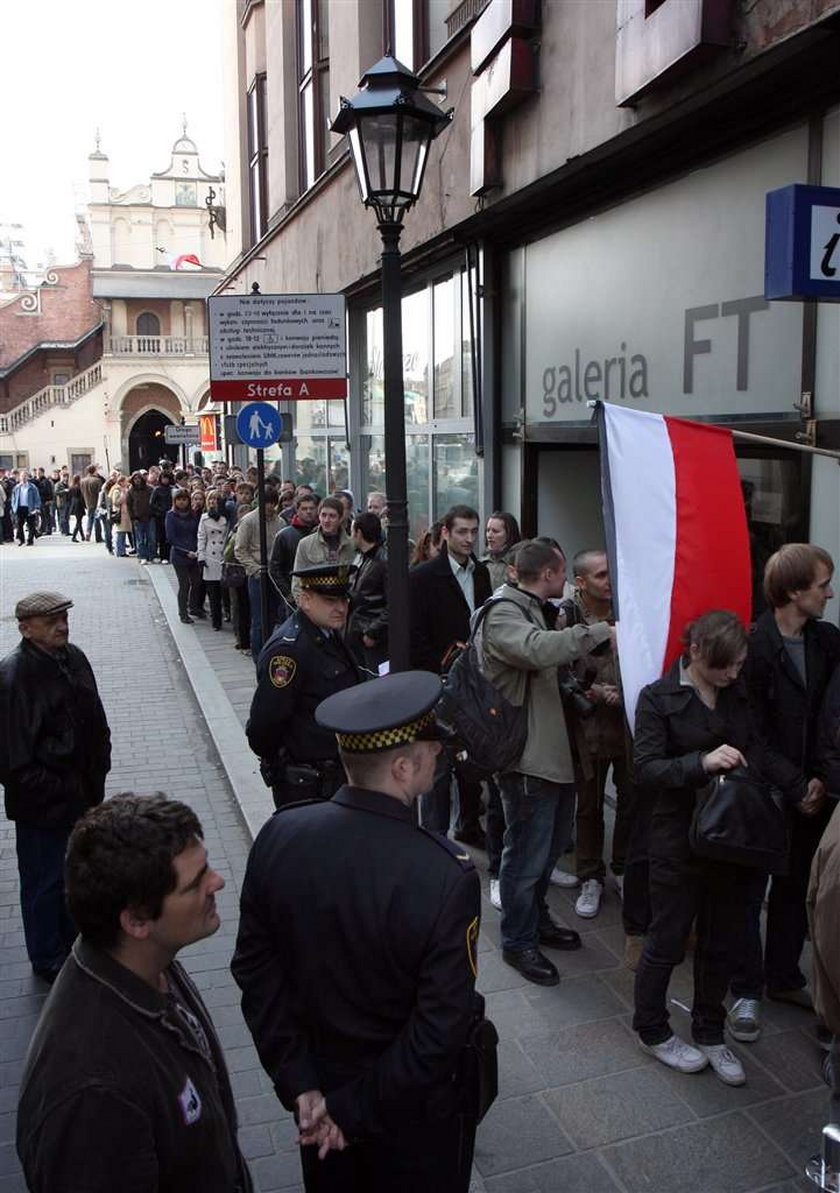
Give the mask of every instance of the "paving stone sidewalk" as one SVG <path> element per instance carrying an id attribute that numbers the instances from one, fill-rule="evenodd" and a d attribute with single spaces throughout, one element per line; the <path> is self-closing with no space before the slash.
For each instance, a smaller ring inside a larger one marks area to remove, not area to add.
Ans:
<path id="1" fill-rule="evenodd" d="M 749 1072 L 746 1088 L 727 1089 L 708 1072 L 692 1076 L 673 1075 L 640 1052 L 630 1028 L 633 976 L 620 966 L 623 941 L 618 900 L 608 891 L 599 917 L 586 922 L 573 915 L 574 892 L 550 892 L 555 918 L 583 932 L 584 948 L 575 954 L 555 954 L 564 978 L 559 988 L 544 990 L 529 984 L 500 960 L 498 914 L 484 898 L 479 984 L 501 1037 L 500 1097 L 479 1130 L 473 1190 L 496 1193 L 641 1193 L 677 1188 L 686 1193 L 787 1193 L 814 1188 L 800 1177 L 804 1161 L 817 1150 L 828 1103 L 811 1019 L 795 1009 L 767 1003 L 761 1041 L 738 1048 Z M 229 625 L 216 634 L 205 621 L 170 632 L 162 609 L 172 611 L 173 577 L 166 567 L 141 568 L 134 560 L 110 560 L 98 546 L 70 547 L 41 540 L 33 550 L 0 547 L 0 613 L 6 614 L 22 591 L 39 586 L 63 587 L 77 600 L 70 631 L 94 662 L 115 734 L 115 767 L 108 790 L 159 787 L 191 802 L 205 824 L 210 851 L 229 883 L 222 897 L 223 930 L 194 948 L 188 960 L 220 1028 L 237 1091 L 243 1139 L 260 1191 L 298 1187 L 299 1175 L 290 1120 L 279 1108 L 260 1069 L 239 1012 L 237 994 L 227 969 L 235 928 L 235 900 L 249 843 L 222 762 L 251 801 L 258 799 L 244 737 L 238 742 L 235 721 L 243 726 L 254 682 L 253 664 L 234 650 Z M 3 977 L 0 987 L 3 1141 L 13 1138 L 13 1114 L 21 1057 L 43 998 L 27 971 L 19 924 L 13 842 L 9 826 L 0 821 L 0 904 Z M 176 640 L 184 644 L 191 684 L 212 717 L 220 715 L 219 683 L 227 700 L 228 737 L 209 733 L 178 656 Z M 22 1188 L 12 1147 L 0 1150 L 0 1192 Z M 686 964 L 675 975 L 670 995 L 683 1004 L 691 1000 L 691 972 Z M 4 653 L 17 640 L 13 621 L 0 620 L 0 648 Z M 674 1007 L 675 1029 L 688 1032 L 686 1013 Z M 216 682 L 208 698 L 201 688 L 207 674 Z M 476 865 L 484 870 L 484 855 L 475 851 Z"/>

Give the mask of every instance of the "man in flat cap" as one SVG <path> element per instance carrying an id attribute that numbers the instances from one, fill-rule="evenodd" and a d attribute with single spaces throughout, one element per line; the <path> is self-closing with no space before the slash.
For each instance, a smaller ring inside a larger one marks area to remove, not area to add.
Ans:
<path id="1" fill-rule="evenodd" d="M 22 642 L 0 662 L 0 781 L 4 786 L 6 816 L 15 823 L 22 917 L 27 951 L 35 975 L 51 984 L 66 959 L 76 931 L 65 907 L 63 869 L 67 842 L 74 823 L 88 808 L 103 801 L 105 778 L 110 768 L 110 732 L 90 664 L 82 651 L 68 642 L 68 611 L 74 602 L 58 593 L 38 590 L 19 600 L 15 608 Z"/>
<path id="2" fill-rule="evenodd" d="M 415 801 L 432 783 L 440 744 L 433 709 L 442 688 L 437 675 L 407 672 L 374 680 L 330 697 L 316 710 L 319 726 L 335 734 L 348 782 L 331 799 L 282 808 L 262 829 L 252 849 L 242 890 L 240 927 L 231 971 L 243 992 L 242 1008 L 261 1060 L 283 1105 L 297 1115 L 304 1182 L 308 1193 L 467 1193 L 476 1123 L 495 1094 L 495 1030 L 483 1017 L 483 1001 L 475 991 L 480 905 L 480 884 L 468 852 L 442 836 L 419 827 Z"/>
<path id="3" fill-rule="evenodd" d="M 252 750 L 260 757 L 262 777 L 271 788 L 276 806 L 311 798 L 329 799 L 344 780 L 334 735 L 315 722 L 315 709 L 325 697 L 360 683 L 360 671 L 343 640 L 349 602 L 350 567 L 326 564 L 309 567 L 293 573 L 299 586 L 297 610 L 275 630 L 262 649 L 257 664 L 257 684 L 245 732 Z"/>

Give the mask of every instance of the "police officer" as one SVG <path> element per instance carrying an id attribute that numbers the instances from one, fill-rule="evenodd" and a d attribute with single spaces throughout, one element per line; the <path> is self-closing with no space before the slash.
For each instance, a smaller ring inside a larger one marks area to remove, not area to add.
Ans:
<path id="1" fill-rule="evenodd" d="M 315 723 L 315 709 L 325 697 L 360 683 L 359 669 L 343 642 L 343 631 L 347 617 L 351 569 L 346 566 L 320 565 L 293 572 L 301 584 L 297 610 L 275 630 L 264 646 L 257 663 L 257 684 L 246 729 L 249 745 L 260 758 L 264 781 L 271 786 L 276 806 L 309 798 L 328 799 L 344 780 L 334 735 Z"/>
<path id="2" fill-rule="evenodd" d="M 281 809 L 263 828 L 252 849 L 242 890 L 240 927 L 231 971 L 243 992 L 242 1009 L 265 1068 L 284 1107 L 297 1113 L 306 1190 L 377 1193 L 467 1193 L 476 1121 L 494 1095 L 495 1031 L 483 1017 L 483 1001 L 475 992 L 480 902 L 479 880 L 466 850 L 417 824 L 415 801 L 431 785 L 440 748 L 433 710 L 441 688 L 438 677 L 421 671 L 379 678 L 329 698 L 317 710 L 318 725 L 335 732 L 348 781 L 328 802 L 311 802 Z M 491 1092 L 482 1100 L 471 1061 L 479 1038 L 489 1040 L 480 1052 Z"/>

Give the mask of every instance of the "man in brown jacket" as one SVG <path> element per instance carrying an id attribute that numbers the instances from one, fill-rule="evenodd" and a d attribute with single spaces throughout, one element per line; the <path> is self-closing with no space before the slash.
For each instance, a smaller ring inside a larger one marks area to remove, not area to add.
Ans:
<path id="1" fill-rule="evenodd" d="M 80 486 L 86 511 L 85 541 L 90 541 L 91 531 L 95 525 L 96 541 L 101 542 L 101 532 L 99 524 L 96 520 L 96 512 L 100 491 L 104 482 L 103 478 L 97 473 L 97 468 L 95 464 L 91 464 L 87 467 L 86 474 L 80 482 Z"/>

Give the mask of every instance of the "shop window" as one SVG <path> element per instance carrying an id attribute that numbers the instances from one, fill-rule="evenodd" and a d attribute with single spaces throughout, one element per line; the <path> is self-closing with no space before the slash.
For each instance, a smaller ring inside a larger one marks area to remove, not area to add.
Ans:
<path id="1" fill-rule="evenodd" d="M 455 279 L 450 277 L 433 286 L 434 362 L 434 419 L 458 417 L 461 412 L 456 406 L 457 386 L 454 372 L 457 325 L 455 317 Z"/>
<path id="2" fill-rule="evenodd" d="M 431 413 L 429 405 L 429 359 L 430 333 L 427 289 L 423 289 L 405 297 L 402 304 L 403 374 L 405 397 L 405 420 L 407 425 L 422 425 L 429 422 Z"/>
<path id="3" fill-rule="evenodd" d="M 329 84 L 329 0 L 297 0 L 298 66 L 298 115 L 300 159 L 300 188 L 302 192 L 310 187 L 326 167 L 326 139 L 330 113 Z"/>
<path id="4" fill-rule="evenodd" d="M 370 437 L 367 453 L 366 480 L 364 491 L 356 494 L 357 498 L 362 506 L 365 507 L 367 495 L 373 491 L 382 492 L 386 491 L 384 436 L 378 435 Z"/>
<path id="5" fill-rule="evenodd" d="M 800 460 L 759 456 L 739 451 L 738 459 L 748 523 L 753 581 L 753 620 L 766 608 L 763 593 L 763 575 L 766 562 L 784 543 L 794 541 L 807 541 L 808 531 L 806 518 L 807 500 Z"/>
<path id="6" fill-rule="evenodd" d="M 310 484 L 319 496 L 324 496 L 327 492 L 327 442 L 325 437 L 298 435 L 295 455 L 294 478 L 296 484 Z"/>
<path id="7" fill-rule="evenodd" d="M 362 386 L 362 422 L 364 426 L 382 427 L 384 422 L 383 355 L 383 331 L 382 308 L 367 311 L 365 318 L 366 365 Z"/>
<path id="8" fill-rule="evenodd" d="M 450 11 L 450 0 L 385 0 L 385 31 L 386 51 L 411 70 L 416 71 L 439 51 L 448 39 L 448 31 L 446 21 Z"/>
<path id="9" fill-rule="evenodd" d="M 416 540 L 427 528 L 430 522 L 429 509 L 430 448 L 428 434 L 417 435 L 412 434 L 406 436 L 406 481 L 409 521 L 409 535 Z"/>
<path id="10" fill-rule="evenodd" d="M 268 151 L 266 109 L 266 74 L 262 73 L 257 75 L 248 92 L 247 107 L 250 233 L 252 244 L 257 242 L 267 230 L 268 216 Z"/>
<path id="11" fill-rule="evenodd" d="M 477 509 L 479 487 L 478 464 L 472 435 L 464 434 L 434 435 L 434 498 L 433 509 L 435 519 L 441 518 L 452 505 L 465 504 Z"/>
<path id="12" fill-rule="evenodd" d="M 337 489 L 350 489 L 350 453 L 345 440 L 332 437 L 328 440 L 329 454 L 329 492 L 333 492 Z"/>

